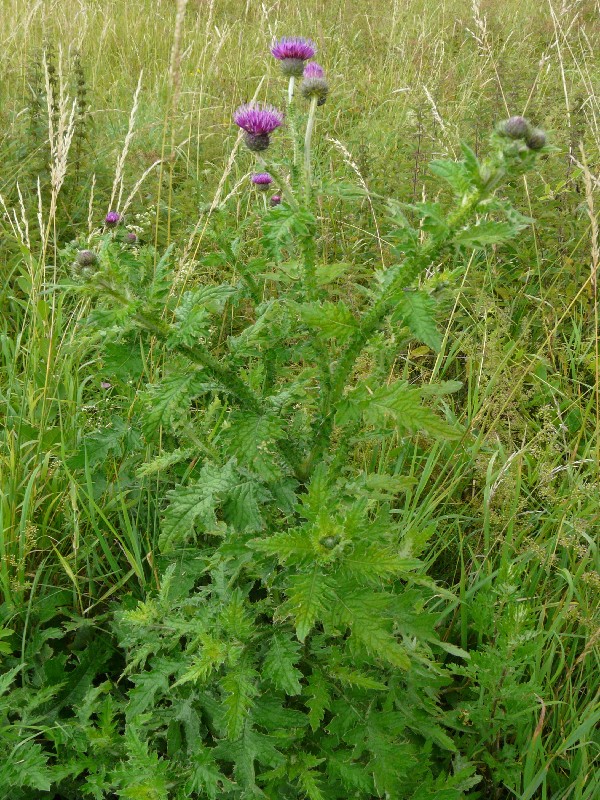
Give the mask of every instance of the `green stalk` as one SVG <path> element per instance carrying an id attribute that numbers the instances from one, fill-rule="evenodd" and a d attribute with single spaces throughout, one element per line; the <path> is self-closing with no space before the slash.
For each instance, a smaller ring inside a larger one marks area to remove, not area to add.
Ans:
<path id="1" fill-rule="evenodd" d="M 310 198 L 312 178 L 311 153 L 311 145 L 316 116 L 316 111 L 318 100 L 318 96 L 314 95 L 311 97 L 304 144 L 304 170 L 305 198 L 308 205 Z"/>

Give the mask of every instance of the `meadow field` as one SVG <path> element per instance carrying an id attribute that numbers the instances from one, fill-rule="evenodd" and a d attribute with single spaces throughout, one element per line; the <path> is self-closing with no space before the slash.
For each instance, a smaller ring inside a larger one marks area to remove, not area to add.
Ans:
<path id="1" fill-rule="evenodd" d="M 600 1 L 489 0 L 0 0 L 0 800 L 247 800 L 463 800 L 597 800 L 600 796 L 600 355 L 598 294 L 600 185 Z"/>

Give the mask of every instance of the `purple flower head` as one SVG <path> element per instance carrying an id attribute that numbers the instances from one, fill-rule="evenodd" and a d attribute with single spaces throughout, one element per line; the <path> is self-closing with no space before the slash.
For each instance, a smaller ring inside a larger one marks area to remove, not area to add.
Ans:
<path id="1" fill-rule="evenodd" d="M 305 67 L 303 73 L 303 79 L 300 88 L 302 94 L 306 99 L 317 98 L 317 105 L 323 105 L 329 92 L 329 88 L 323 68 L 315 62 L 310 62 Z"/>
<path id="2" fill-rule="evenodd" d="M 299 59 L 305 61 L 313 57 L 316 52 L 316 45 L 312 40 L 302 37 L 284 37 L 277 41 L 272 42 L 271 52 L 274 57 L 279 60 L 292 59 Z"/>
<path id="3" fill-rule="evenodd" d="M 121 215 L 119 213 L 114 211 L 109 211 L 105 218 L 105 223 L 106 227 L 112 228 L 116 227 L 121 219 Z"/>
<path id="4" fill-rule="evenodd" d="M 111 388 L 112 388 L 112 384 L 108 381 L 104 381 L 106 380 L 102 381 L 100 385 L 102 389 L 107 390 Z"/>
<path id="5" fill-rule="evenodd" d="M 307 79 L 316 78 L 324 78 L 325 76 L 324 70 L 321 65 L 315 62 L 309 62 L 304 68 L 303 73 L 303 77 Z"/>
<path id="6" fill-rule="evenodd" d="M 256 187 L 262 191 L 266 191 L 269 187 L 273 180 L 272 176 L 268 173 L 256 173 L 251 176 L 251 181 Z"/>
<path id="7" fill-rule="evenodd" d="M 136 243 L 138 238 L 135 232 L 129 231 L 124 235 L 124 241 L 128 244 L 132 244 L 132 245 Z"/>
<path id="8" fill-rule="evenodd" d="M 271 53 L 281 64 L 282 72 L 287 75 L 301 77 L 305 62 L 316 54 L 316 45 L 312 40 L 301 37 L 284 37 L 278 41 L 274 41 L 271 48 Z"/>
<path id="9" fill-rule="evenodd" d="M 270 205 L 274 207 L 280 204 L 282 199 L 280 195 L 273 195 L 270 199 Z"/>
<path id="10" fill-rule="evenodd" d="M 261 151 L 267 149 L 270 143 L 269 136 L 272 132 L 283 123 L 283 114 L 271 105 L 251 104 L 241 105 L 234 114 L 234 122 L 246 133 L 245 140 L 250 150 Z"/>

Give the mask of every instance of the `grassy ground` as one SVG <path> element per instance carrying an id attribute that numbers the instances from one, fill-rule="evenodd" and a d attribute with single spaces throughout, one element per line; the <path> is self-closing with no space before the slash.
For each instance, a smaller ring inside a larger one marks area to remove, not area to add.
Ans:
<path id="1" fill-rule="evenodd" d="M 559 151 L 541 164 L 537 173 L 508 188 L 518 205 L 536 221 L 517 243 L 465 264 L 446 303 L 444 348 L 436 357 L 424 347 L 403 352 L 398 366 L 410 379 L 457 378 L 466 386 L 455 411 L 475 434 L 455 461 L 446 464 L 440 451 L 399 448 L 392 452 L 365 452 L 364 458 L 396 459 L 394 470 L 417 479 L 402 511 L 406 525 L 429 532 L 431 573 L 461 600 L 444 611 L 444 637 L 466 648 L 482 647 L 464 680 L 487 688 L 455 712 L 456 724 L 478 732 L 482 748 L 474 756 L 490 764 L 506 744 L 518 752 L 522 770 L 511 796 L 496 784 L 489 797 L 587 798 L 597 797 L 598 720 L 600 716 L 598 533 L 600 529 L 600 422 L 597 285 L 600 166 L 600 66 L 597 0 L 541 4 L 391 0 L 322 2 L 202 0 L 113 1 L 2 0 L 0 20 L 0 296 L 3 312 L 0 327 L 0 584 L 4 625 L 22 624 L 24 648 L 29 622 L 66 605 L 82 617 L 103 610 L 111 597 L 142 597 L 157 580 L 158 504 L 151 481 L 137 483 L 125 440 L 102 445 L 113 455 L 110 469 L 99 478 L 80 443 L 104 425 L 126 429 L 139 387 L 115 380 L 118 368 L 90 360 L 90 344 L 75 327 L 87 310 L 43 289 L 55 275 L 58 249 L 99 222 L 120 197 L 143 238 L 162 247 L 174 241 L 191 276 L 211 269 L 197 260 L 214 246 L 207 232 L 207 208 L 231 194 L 242 220 L 249 197 L 242 187 L 251 164 L 238 145 L 230 116 L 240 102 L 253 97 L 278 102 L 282 91 L 275 66 L 264 54 L 273 36 L 299 33 L 316 39 L 333 88 L 316 133 L 321 172 L 367 187 L 374 197 L 349 216 L 336 200 L 322 200 L 320 221 L 327 259 L 376 266 L 384 257 L 378 241 L 383 220 L 381 195 L 411 202 L 439 191 L 425 167 L 430 158 L 457 152 L 460 139 L 479 149 L 496 120 L 522 112 L 547 130 Z M 74 100 L 75 127 L 68 158 L 64 162 L 65 127 Z M 151 352 L 146 368 L 150 377 L 161 363 Z M 48 112 L 48 86 L 58 100 Z M 104 379 L 119 385 L 117 390 L 102 390 Z"/>

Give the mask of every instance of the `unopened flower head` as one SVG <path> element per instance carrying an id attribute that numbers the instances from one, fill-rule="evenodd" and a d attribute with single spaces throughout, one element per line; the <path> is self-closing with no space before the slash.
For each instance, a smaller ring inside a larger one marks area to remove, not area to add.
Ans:
<path id="1" fill-rule="evenodd" d="M 251 176 L 251 181 L 259 190 L 263 191 L 267 191 L 273 180 L 272 176 L 266 172 L 264 173 L 256 173 Z"/>
<path id="2" fill-rule="evenodd" d="M 277 41 L 274 41 L 271 47 L 271 53 L 276 59 L 280 61 L 282 72 L 289 76 L 302 76 L 305 61 L 313 57 L 316 52 L 316 45 L 312 40 L 301 37 L 284 37 Z"/>
<path id="3" fill-rule="evenodd" d="M 272 105 L 263 105 L 251 103 L 240 106 L 234 114 L 234 121 L 245 133 L 245 142 L 249 149 L 255 151 L 262 151 L 267 149 L 270 143 L 270 134 L 283 123 L 283 114 Z"/>
<path id="4" fill-rule="evenodd" d="M 543 148 L 547 142 L 546 134 L 541 128 L 533 128 L 526 137 L 525 141 L 528 148 L 532 150 L 538 150 Z"/>
<path id="5" fill-rule="evenodd" d="M 274 207 L 280 204 L 282 199 L 280 195 L 273 195 L 270 199 L 270 205 Z"/>
<path id="6" fill-rule="evenodd" d="M 112 228 L 116 227 L 121 219 L 121 215 L 115 211 L 109 211 L 105 218 L 105 223 L 106 227 Z"/>
<path id="7" fill-rule="evenodd" d="M 303 73 L 303 79 L 300 88 L 301 93 L 305 98 L 310 99 L 314 97 L 318 97 L 317 105 L 324 105 L 329 91 L 329 87 L 325 77 L 324 69 L 317 62 L 310 62 L 305 67 Z"/>
<path id="8" fill-rule="evenodd" d="M 129 231 L 124 235 L 124 240 L 127 244 L 131 244 L 132 245 L 136 243 L 138 238 L 135 232 Z"/>
<path id="9" fill-rule="evenodd" d="M 90 250 L 80 250 L 77 255 L 77 262 L 79 266 L 83 267 L 87 267 L 92 266 L 96 264 L 98 260 L 96 253 Z"/>
<path id="10" fill-rule="evenodd" d="M 528 121 L 522 116 L 514 116 L 503 122 L 501 128 L 503 133 L 510 138 L 515 139 L 523 139 L 530 133 L 530 126 Z"/>

